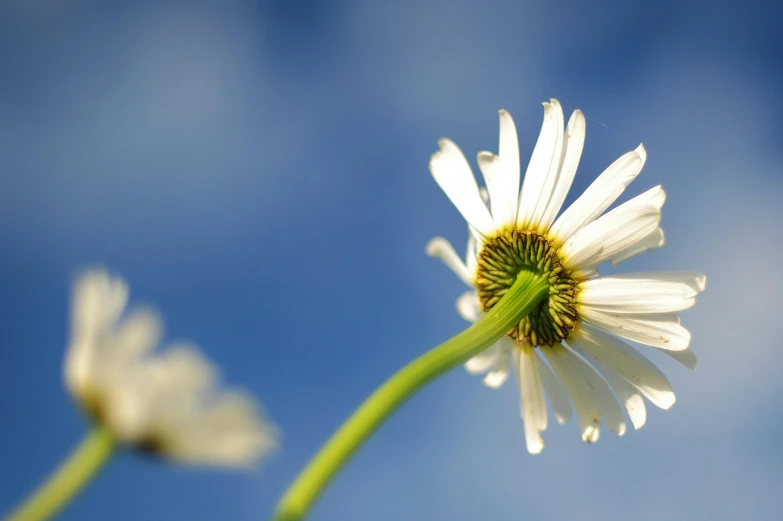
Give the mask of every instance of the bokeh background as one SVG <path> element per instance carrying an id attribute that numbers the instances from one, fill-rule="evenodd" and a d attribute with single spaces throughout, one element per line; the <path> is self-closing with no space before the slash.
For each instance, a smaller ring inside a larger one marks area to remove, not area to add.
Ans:
<path id="1" fill-rule="evenodd" d="M 646 426 L 619 439 L 606 431 L 595 446 L 582 443 L 575 423 L 549 427 L 543 455 L 526 454 L 514 385 L 493 392 L 459 368 L 415 397 L 365 446 L 317 504 L 311 519 L 561 520 L 780 519 L 783 497 L 781 300 L 783 239 L 781 134 L 783 71 L 779 7 L 772 2 L 409 1 L 113 2 L 7 0 L 0 4 L 0 509 L 6 511 L 34 487 L 85 433 L 86 424 L 63 390 L 61 367 L 68 329 L 70 284 L 82 269 L 100 264 L 128 278 L 134 302 L 153 302 L 167 318 L 168 338 L 194 340 L 222 367 L 226 382 L 253 390 L 283 432 L 282 448 L 256 473 L 181 469 L 122 453 L 60 519 L 268 519 L 278 496 L 319 446 L 371 390 L 401 365 L 466 326 L 453 310 L 463 285 L 442 264 L 424 255 L 424 244 L 435 234 L 463 244 L 465 223 L 428 174 L 427 163 L 439 137 L 451 136 L 472 159 L 479 149 L 497 150 L 497 109 L 506 107 L 516 118 L 523 160 L 530 156 L 543 114 L 540 102 L 556 96 L 568 112 L 580 107 L 588 117 L 587 143 L 569 202 L 613 159 L 644 141 L 649 153 L 648 165 L 620 201 L 660 183 L 670 194 L 663 213 L 668 246 L 625 263 L 619 270 L 698 269 L 708 274 L 708 290 L 697 307 L 683 315 L 700 362 L 695 374 L 655 352 L 644 351 L 664 368 L 678 392 L 678 402 L 668 413 L 651 408 Z"/>

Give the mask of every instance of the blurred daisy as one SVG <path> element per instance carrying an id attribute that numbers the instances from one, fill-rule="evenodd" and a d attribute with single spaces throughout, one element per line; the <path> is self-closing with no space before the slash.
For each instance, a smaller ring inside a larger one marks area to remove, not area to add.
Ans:
<path id="1" fill-rule="evenodd" d="M 441 258 L 471 289 L 457 300 L 457 310 L 467 320 L 476 321 L 504 295 L 520 270 L 534 270 L 550 282 L 549 298 L 498 342 L 466 363 L 468 372 L 485 375 L 484 384 L 495 389 L 503 384 L 514 367 L 521 396 L 521 410 L 528 452 L 535 454 L 544 448 L 540 434 L 548 425 L 545 397 L 559 423 L 569 420 L 573 403 L 584 442 L 598 441 L 600 421 L 619 436 L 627 431 L 623 405 L 635 429 L 647 421 L 643 396 L 657 406 L 667 410 L 676 400 L 670 383 L 658 368 L 619 337 L 660 349 L 690 368 L 695 368 L 696 357 L 688 350 L 690 335 L 674 313 L 694 306 L 696 296 L 705 289 L 706 277 L 690 272 L 654 272 L 596 278 L 599 265 L 607 261 L 615 265 L 639 253 L 664 245 L 664 234 L 659 226 L 665 194 L 660 185 L 604 213 L 641 171 L 647 156 L 642 145 L 613 162 L 566 211 L 557 217 L 573 181 L 584 145 L 585 117 L 576 109 L 564 129 L 564 115 L 558 100 L 552 99 L 545 106 L 544 122 L 520 189 L 520 161 L 516 126 L 507 111 L 500 110 L 499 154 L 481 151 L 477 158 L 487 189 L 479 189 L 466 157 L 452 141 L 442 138 L 429 166 L 433 177 L 468 222 L 470 231 L 466 258 L 464 263 L 446 240 L 437 236 L 426 246 L 429 255 Z"/>
<path id="2" fill-rule="evenodd" d="M 219 390 L 216 370 L 194 347 L 182 344 L 171 346 L 159 353 L 154 352 L 162 334 L 162 326 L 157 314 L 147 309 L 137 309 L 125 314 L 129 291 L 125 282 L 102 271 L 89 271 L 76 282 L 73 300 L 72 335 L 65 362 L 65 379 L 68 389 L 95 421 L 104 426 L 120 442 L 140 450 L 184 463 L 248 468 L 275 447 L 275 430 L 263 418 L 258 407 L 251 398 L 239 392 Z"/>

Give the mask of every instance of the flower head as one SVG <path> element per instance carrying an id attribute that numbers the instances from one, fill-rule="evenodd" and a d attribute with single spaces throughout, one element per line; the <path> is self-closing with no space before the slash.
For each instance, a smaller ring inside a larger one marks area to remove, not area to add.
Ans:
<path id="1" fill-rule="evenodd" d="M 129 291 L 125 282 L 102 271 L 88 271 L 77 280 L 73 298 L 72 335 L 65 362 L 65 381 L 70 392 L 93 418 L 109 430 L 118 441 L 141 450 L 185 463 L 238 467 L 250 466 L 275 447 L 275 429 L 263 419 L 258 407 L 250 397 L 237 391 L 221 391 L 217 389 L 218 377 L 216 370 L 193 346 L 185 344 L 172 345 L 159 353 L 154 352 L 162 333 L 162 324 L 156 313 L 148 309 L 136 309 L 125 314 Z"/>
<path id="2" fill-rule="evenodd" d="M 498 342 L 466 363 L 468 372 L 485 375 L 484 384 L 495 389 L 508 379 L 510 365 L 515 369 L 521 397 L 521 409 L 528 451 L 535 454 L 544 449 L 540 433 L 547 428 L 546 397 L 558 423 L 569 420 L 573 403 L 584 441 L 598 441 L 600 420 L 619 436 L 627 431 L 621 403 L 635 428 L 640 428 L 647 418 L 643 396 L 658 407 L 668 409 L 676 400 L 669 381 L 655 365 L 619 337 L 659 349 L 691 368 L 695 368 L 696 359 L 689 349 L 690 335 L 674 313 L 692 307 L 698 294 L 705 289 L 706 277 L 691 272 L 654 272 L 598 277 L 598 266 L 608 261 L 615 265 L 631 257 L 664 244 L 663 230 L 659 227 L 665 194 L 659 185 L 605 213 L 641 171 L 647 156 L 642 144 L 613 162 L 566 211 L 558 215 L 575 176 L 585 140 L 585 117 L 576 109 L 566 125 L 560 103 L 552 98 L 545 106 L 544 122 L 520 188 L 520 160 L 516 128 L 510 115 L 501 109 L 499 153 L 479 152 L 477 159 L 487 188 L 480 190 L 467 159 L 452 141 L 442 138 L 429 166 L 433 177 L 468 222 L 470 234 L 464 263 L 447 240 L 436 236 L 427 246 L 428 254 L 441 258 L 471 289 L 457 299 L 457 310 L 466 320 L 475 321 L 501 299 L 522 269 L 535 272 L 546 278 L 551 288 L 547 298 Z"/>

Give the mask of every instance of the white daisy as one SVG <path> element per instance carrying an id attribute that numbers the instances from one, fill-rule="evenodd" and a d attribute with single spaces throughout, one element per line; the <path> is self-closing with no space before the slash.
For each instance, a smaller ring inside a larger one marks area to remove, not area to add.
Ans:
<path id="1" fill-rule="evenodd" d="M 600 421 L 619 436 L 626 432 L 626 421 L 619 404 L 623 404 L 636 430 L 647 420 L 643 396 L 665 410 L 675 402 L 674 392 L 665 376 L 645 357 L 616 336 L 660 349 L 690 368 L 695 368 L 696 359 L 689 349 L 690 335 L 674 313 L 694 306 L 696 296 L 705 289 L 706 279 L 702 274 L 683 272 L 654 272 L 596 278 L 599 265 L 609 260 L 614 265 L 639 253 L 664 245 L 664 234 L 659 226 L 665 194 L 660 185 L 603 214 L 638 174 L 645 163 L 646 151 L 642 145 L 613 162 L 566 211 L 557 217 L 577 170 L 585 138 L 585 117 L 576 109 L 564 129 L 564 115 L 558 100 L 552 99 L 545 106 L 544 122 L 520 189 L 520 159 L 515 125 L 507 111 L 500 110 L 499 153 L 478 152 L 478 163 L 487 188 L 480 191 L 466 157 L 452 141 L 442 138 L 429 166 L 433 177 L 468 222 L 470 232 L 465 263 L 446 240 L 437 236 L 426 246 L 429 255 L 441 258 L 471 289 L 457 300 L 457 310 L 466 320 L 476 321 L 504 295 L 521 269 L 532 270 L 549 278 L 550 296 L 506 336 L 465 364 L 470 373 L 485 373 L 484 384 L 495 389 L 507 380 L 510 366 L 514 367 L 521 395 L 521 411 L 529 453 L 538 453 L 544 448 L 540 433 L 547 428 L 546 396 L 557 421 L 563 423 L 570 419 L 572 402 L 584 441 L 598 441 Z"/>
<path id="2" fill-rule="evenodd" d="M 92 417 L 110 431 L 117 440 L 138 449 L 185 463 L 238 467 L 249 467 L 276 446 L 275 429 L 264 420 L 257 405 L 251 398 L 237 391 L 221 391 L 217 389 L 218 377 L 216 370 L 194 347 L 184 344 L 174 345 L 159 353 L 153 352 L 161 337 L 162 326 L 157 314 L 147 309 L 132 310 L 123 317 L 128 299 L 128 289 L 125 282 L 102 271 L 89 271 L 76 282 L 73 300 L 72 335 L 65 362 L 65 379 L 68 389 Z"/>

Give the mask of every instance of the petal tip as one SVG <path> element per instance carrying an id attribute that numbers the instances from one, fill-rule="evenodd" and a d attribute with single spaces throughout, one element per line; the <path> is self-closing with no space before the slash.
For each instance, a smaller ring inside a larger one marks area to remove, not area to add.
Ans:
<path id="1" fill-rule="evenodd" d="M 481 163 L 492 163 L 496 162 L 499 158 L 499 156 L 489 151 L 484 150 L 477 153 L 477 160 L 481 166 Z"/>
<path id="2" fill-rule="evenodd" d="M 640 429 L 645 425 L 646 421 L 646 414 L 642 415 L 634 416 L 631 416 L 631 420 L 635 431 Z"/>
<path id="3" fill-rule="evenodd" d="M 483 380 L 483 384 L 488 387 L 492 389 L 498 389 L 504 384 L 508 377 L 508 369 L 504 370 L 493 370 L 488 373 Z"/>
<path id="4" fill-rule="evenodd" d="M 660 398 L 657 404 L 661 409 L 666 410 L 670 409 L 676 402 L 676 398 L 675 393 L 671 392 L 665 394 L 665 396 Z"/>
<path id="5" fill-rule="evenodd" d="M 439 149 L 433 153 L 430 159 L 430 168 L 432 170 L 433 164 L 446 158 L 448 154 L 452 154 L 456 150 L 460 150 L 457 146 L 453 141 L 448 138 L 440 138 L 437 142 Z"/>
<path id="6" fill-rule="evenodd" d="M 528 452 L 532 455 L 536 455 L 540 454 L 543 450 L 544 446 L 543 440 L 542 440 L 539 435 L 537 440 L 527 440 L 527 448 Z"/>
<path id="7" fill-rule="evenodd" d="M 656 200 L 656 202 L 659 205 L 658 208 L 661 209 L 666 200 L 667 196 L 667 192 L 663 189 L 662 185 L 658 185 L 659 191 L 660 189 L 660 194 L 659 199 Z"/>
<path id="8" fill-rule="evenodd" d="M 642 161 L 642 163 L 646 162 L 647 157 L 647 153 L 646 149 L 643 144 L 639 143 L 641 144 L 635 149 L 635 151 L 639 156 Z"/>
<path id="9" fill-rule="evenodd" d="M 583 430 L 582 437 L 583 441 L 587 443 L 593 443 L 598 441 L 600 433 L 599 427 L 594 425 L 590 425 Z"/>
<path id="10" fill-rule="evenodd" d="M 425 246 L 425 251 L 428 256 L 433 257 L 437 257 L 443 247 L 445 240 L 443 237 L 438 236 L 429 240 Z"/>

